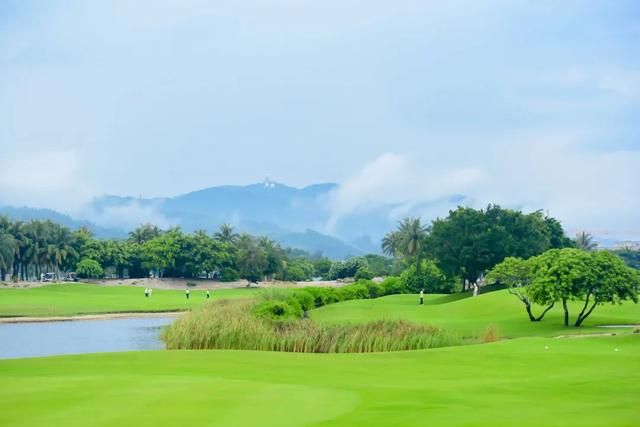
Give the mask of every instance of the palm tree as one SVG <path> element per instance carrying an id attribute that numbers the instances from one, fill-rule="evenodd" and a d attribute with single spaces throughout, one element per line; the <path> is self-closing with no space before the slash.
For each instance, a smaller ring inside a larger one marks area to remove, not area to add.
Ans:
<path id="1" fill-rule="evenodd" d="M 238 234 L 234 233 L 234 229 L 229 223 L 225 223 L 219 226 L 219 230 L 214 236 L 216 239 L 226 243 L 230 243 L 232 244 L 237 242 L 238 238 Z"/>
<path id="2" fill-rule="evenodd" d="M 395 257 L 399 255 L 398 250 L 399 245 L 400 241 L 400 236 L 398 231 L 394 231 L 387 233 L 384 237 L 382 241 L 382 249 L 383 253 L 390 256 Z"/>
<path id="3" fill-rule="evenodd" d="M 0 231 L 0 281 L 3 281 L 7 272 L 13 265 L 16 242 L 12 235 L 4 231 Z"/>
<path id="4" fill-rule="evenodd" d="M 427 234 L 428 227 L 421 224 L 420 218 L 405 218 L 399 225 L 397 232 L 398 234 L 398 239 L 397 250 L 403 255 L 411 259 L 417 259 L 421 253 L 424 244 L 424 240 Z"/>
<path id="5" fill-rule="evenodd" d="M 577 233 L 574 241 L 577 248 L 582 250 L 589 251 L 596 249 L 598 245 L 594 240 L 593 242 L 593 236 L 589 233 L 584 231 L 580 231 L 582 232 Z"/>
<path id="6" fill-rule="evenodd" d="M 156 226 L 148 223 L 139 226 L 134 230 L 129 233 L 129 241 L 136 243 L 141 244 L 160 236 L 163 232 Z"/>
<path id="7" fill-rule="evenodd" d="M 10 232 L 16 241 L 14 249 L 14 255 L 13 276 L 22 280 L 25 280 L 27 273 L 27 262 L 26 253 L 30 244 L 30 240 L 26 232 L 26 228 L 24 222 L 20 221 L 14 221 L 11 227 Z"/>
<path id="8" fill-rule="evenodd" d="M 63 266 L 66 262 L 68 257 L 73 257 L 78 255 L 72 245 L 72 241 L 73 237 L 71 232 L 68 228 L 57 225 L 55 225 L 52 231 L 52 239 L 50 251 L 50 261 L 54 268 L 57 276 L 59 275 L 60 266 Z"/>

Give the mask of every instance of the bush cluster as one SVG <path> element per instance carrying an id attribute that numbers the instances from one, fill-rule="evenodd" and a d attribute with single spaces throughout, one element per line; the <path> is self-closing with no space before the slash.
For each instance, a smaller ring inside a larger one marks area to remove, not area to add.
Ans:
<path id="1" fill-rule="evenodd" d="M 297 290 L 275 290 L 263 294 L 255 308 L 255 315 L 272 319 L 297 318 L 303 317 L 306 311 L 326 305 L 343 301 L 375 298 L 395 294 L 408 293 L 407 289 L 398 277 L 389 277 L 379 284 L 370 280 L 360 280 L 356 283 L 340 287 L 309 287 Z"/>
<path id="2" fill-rule="evenodd" d="M 400 275 L 400 279 L 407 291 L 417 293 L 423 289 L 428 293 L 451 293 L 456 291 L 456 280 L 444 274 L 444 273 L 433 260 L 424 260 L 418 265 L 412 265 Z"/>

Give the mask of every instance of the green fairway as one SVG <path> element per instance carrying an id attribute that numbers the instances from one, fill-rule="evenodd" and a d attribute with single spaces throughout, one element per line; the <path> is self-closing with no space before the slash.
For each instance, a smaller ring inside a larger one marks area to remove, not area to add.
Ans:
<path id="1" fill-rule="evenodd" d="M 201 304 L 206 301 L 205 290 L 190 289 L 190 299 L 187 301 L 184 290 L 166 290 L 154 289 L 150 298 L 144 298 L 144 287 L 126 286 L 104 286 L 84 284 L 58 284 L 35 288 L 0 288 L 0 317 L 19 316 L 58 316 L 103 313 L 188 310 Z M 256 289 L 226 289 L 222 290 L 211 290 L 211 298 L 231 298 L 255 295 Z"/>
<path id="2" fill-rule="evenodd" d="M 640 324 L 640 304 L 626 302 L 621 305 L 606 305 L 597 307 L 581 328 L 564 328 L 562 319 L 563 313 L 560 304 L 553 308 L 541 322 L 530 322 L 527 316 L 522 303 L 506 291 L 503 290 L 460 299 L 462 294 L 442 295 L 426 295 L 424 306 L 418 305 L 418 297 L 414 295 L 396 295 L 370 300 L 353 300 L 325 306 L 313 311 L 312 318 L 317 321 L 334 323 L 359 322 L 383 319 L 401 319 L 438 325 L 466 336 L 481 336 L 491 324 L 496 328 L 501 337 L 550 336 L 571 333 L 586 333 L 612 331 L 592 327 L 596 325 L 627 324 Z M 570 314 L 575 317 L 582 307 L 578 301 L 570 304 Z M 538 306 L 537 311 L 542 311 Z"/>
<path id="3" fill-rule="evenodd" d="M 267 352 L 213 351 L 170 351 L 88 355 L 0 361 L 0 426 L 102 426 L 125 425 L 151 426 L 200 425 L 240 426 L 261 425 L 288 426 L 357 426 L 536 426 L 547 425 L 580 426 L 636 426 L 638 414 L 637 397 L 640 392 L 640 336 L 628 335 L 624 337 L 574 339 L 528 338 L 489 344 L 397 353 L 321 355 Z"/>

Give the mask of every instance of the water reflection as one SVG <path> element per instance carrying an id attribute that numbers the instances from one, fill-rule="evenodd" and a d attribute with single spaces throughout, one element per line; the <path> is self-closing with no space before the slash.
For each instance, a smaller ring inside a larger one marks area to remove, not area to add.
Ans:
<path id="1" fill-rule="evenodd" d="M 176 318 L 168 317 L 146 317 L 142 318 L 91 320 L 66 321 L 39 323 L 24 323 L 0 324 L 0 359 L 103 352 L 161 349 L 165 346 L 159 338 L 162 328 L 172 322 Z"/>

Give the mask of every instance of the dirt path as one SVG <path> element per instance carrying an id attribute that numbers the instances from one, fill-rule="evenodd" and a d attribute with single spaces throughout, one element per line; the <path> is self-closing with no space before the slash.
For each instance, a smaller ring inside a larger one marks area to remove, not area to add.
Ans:
<path id="1" fill-rule="evenodd" d="M 0 318 L 0 324 L 7 323 L 32 323 L 51 322 L 66 321 L 89 320 L 101 320 L 118 319 L 133 318 L 156 317 L 177 317 L 184 313 L 183 311 L 173 311 L 169 312 L 150 312 L 116 313 L 94 314 L 88 315 L 66 316 L 40 317 L 10 317 Z"/>
<path id="2" fill-rule="evenodd" d="M 602 337 L 614 336 L 617 334 L 615 333 L 588 333 L 584 334 L 573 334 L 556 336 L 555 338 L 562 339 L 570 338 L 571 339 L 581 338 Z"/>
<path id="3" fill-rule="evenodd" d="M 118 286 L 125 285 L 145 287 L 156 289 L 184 289 L 188 283 L 196 283 L 195 289 L 228 289 L 247 288 L 248 282 L 244 280 L 229 282 L 220 282 L 215 280 L 199 279 L 163 278 L 143 278 L 139 279 L 110 279 L 83 281 L 83 282 L 105 286 Z M 257 286 L 263 288 L 302 288 L 311 286 L 318 287 L 339 287 L 348 284 L 348 282 L 332 281 L 312 281 L 294 282 L 274 281 L 272 282 L 259 282 Z M 5 282 L 6 287 L 26 288 L 39 287 L 54 284 L 51 282 L 25 282 L 11 283 Z M 69 282 L 59 282 L 62 283 L 71 283 Z"/>

